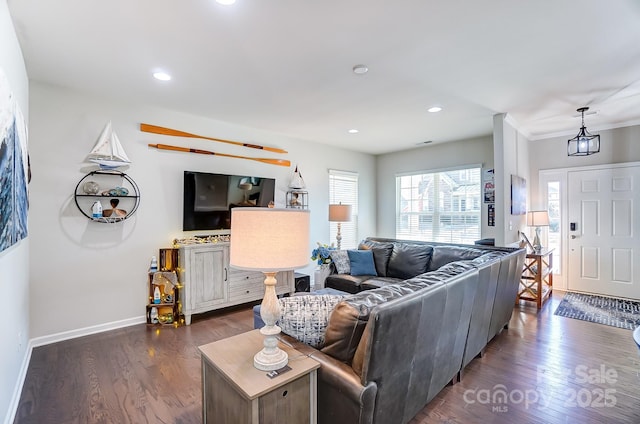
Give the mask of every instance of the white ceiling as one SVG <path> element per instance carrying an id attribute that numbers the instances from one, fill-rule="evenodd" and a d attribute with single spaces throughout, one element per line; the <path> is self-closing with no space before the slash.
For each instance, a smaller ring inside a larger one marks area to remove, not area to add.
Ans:
<path id="1" fill-rule="evenodd" d="M 577 134 L 580 124 L 576 108 L 589 105 L 595 113 L 584 118 L 589 131 L 640 123 L 640 0 L 549 0 L 527 1 L 499 0 L 402 0 L 398 2 L 374 0 L 238 0 L 233 6 L 223 6 L 211 0 L 120 0 L 98 1 L 76 0 L 8 0 L 30 79 L 117 98 L 123 101 L 149 104 L 373 154 L 408 149 L 430 139 L 435 143 L 492 134 L 492 115 L 507 112 L 530 139 Z M 150 75 L 160 68 L 174 76 L 171 82 L 157 82 Z M 371 69 L 365 76 L 352 73 L 352 66 L 363 63 Z M 433 104 L 444 107 L 441 113 L 426 112 Z M 359 134 L 347 134 L 350 128 L 358 128 Z"/>

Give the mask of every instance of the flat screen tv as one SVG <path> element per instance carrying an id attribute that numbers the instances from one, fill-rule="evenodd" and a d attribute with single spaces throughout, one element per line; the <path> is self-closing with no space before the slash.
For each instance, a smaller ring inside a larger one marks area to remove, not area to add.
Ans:
<path id="1" fill-rule="evenodd" d="M 219 174 L 190 171 L 184 171 L 183 212 L 183 231 L 208 230 L 227 230 L 231 228 L 231 209 L 235 207 L 268 207 L 270 202 L 274 202 L 275 192 L 275 179 L 250 176 Z"/>

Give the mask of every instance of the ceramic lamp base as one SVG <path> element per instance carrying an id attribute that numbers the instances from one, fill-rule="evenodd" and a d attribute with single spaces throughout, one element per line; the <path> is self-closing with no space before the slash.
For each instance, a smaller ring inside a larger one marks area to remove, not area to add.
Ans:
<path id="1" fill-rule="evenodd" d="M 541 251 L 542 249 L 542 247 L 540 239 L 540 227 L 536 227 L 535 230 L 535 235 L 533 243 L 533 248 L 537 251 Z"/>
<path id="2" fill-rule="evenodd" d="M 287 365 L 288 361 L 288 354 L 277 347 L 278 340 L 275 334 L 273 335 L 265 335 L 264 343 L 265 348 L 254 356 L 254 367 L 263 371 L 268 371 L 277 370 Z M 264 330 L 268 327 L 264 327 L 259 331 L 264 335 L 263 329 Z M 280 332 L 280 328 L 277 326 L 278 330 L 276 334 Z"/>
<path id="3" fill-rule="evenodd" d="M 276 272 L 265 272 L 265 294 L 261 306 L 260 314 L 262 319 L 265 323 L 264 327 L 259 330 L 264 337 L 264 348 L 254 356 L 254 364 L 255 368 L 265 371 L 270 371 L 279 369 L 288 364 L 288 356 L 285 352 L 278 348 L 278 340 L 277 336 L 282 330 L 275 324 L 280 316 L 280 309 L 275 289 L 277 282 L 275 276 Z"/>

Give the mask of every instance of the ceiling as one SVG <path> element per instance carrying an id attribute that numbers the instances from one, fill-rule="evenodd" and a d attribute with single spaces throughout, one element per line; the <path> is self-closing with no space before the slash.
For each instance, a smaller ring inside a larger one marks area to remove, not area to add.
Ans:
<path id="1" fill-rule="evenodd" d="M 493 114 L 508 113 L 519 129 L 532 140 L 562 135 L 571 138 L 581 126 L 576 109 L 584 105 L 591 108 L 585 119 L 589 132 L 640 123 L 640 0 L 561 0 L 523 1 L 503 0 L 406 0 L 399 2 L 372 0 L 240 0 L 228 7 L 211 0 L 120 0 L 98 1 L 76 0 L 7 0 L 31 79 L 115 98 L 124 102 L 150 104 L 222 121 L 373 154 L 409 149 L 428 141 L 438 143 L 492 134 Z M 156 81 L 151 74 L 162 69 L 174 77 L 168 82 Z M 353 74 L 352 67 L 364 63 L 370 71 L 363 75 Z M 444 108 L 439 114 L 426 112 L 434 104 Z"/>

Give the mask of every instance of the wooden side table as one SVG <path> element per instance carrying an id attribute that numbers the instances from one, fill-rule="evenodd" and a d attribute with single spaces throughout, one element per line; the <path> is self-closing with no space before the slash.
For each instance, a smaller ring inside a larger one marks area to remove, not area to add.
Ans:
<path id="1" fill-rule="evenodd" d="M 266 372 L 256 369 L 253 365 L 253 356 L 263 348 L 263 337 L 258 329 L 199 347 L 202 359 L 203 423 L 227 423 L 231 424 L 252 423 L 256 424 L 299 423 L 317 423 L 316 401 L 317 397 L 317 369 L 321 366 L 318 362 L 281 343 L 279 347 L 288 353 L 290 370 L 273 378 L 269 378 Z"/>
<path id="2" fill-rule="evenodd" d="M 553 249 L 542 249 L 544 250 L 527 253 L 520 281 L 518 296 L 518 301 L 521 300 L 536 302 L 537 308 L 540 309 L 546 300 L 552 295 L 553 283 Z"/>

